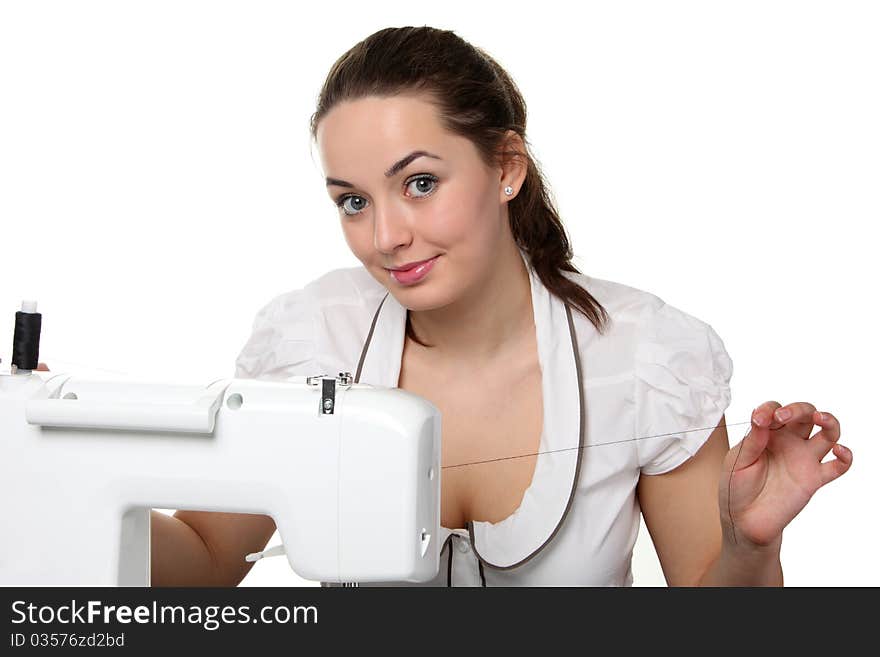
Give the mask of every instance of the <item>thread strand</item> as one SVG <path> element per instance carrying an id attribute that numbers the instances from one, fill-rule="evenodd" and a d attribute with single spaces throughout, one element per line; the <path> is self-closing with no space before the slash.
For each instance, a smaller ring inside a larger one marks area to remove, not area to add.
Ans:
<path id="1" fill-rule="evenodd" d="M 444 466 L 440 469 L 454 468 L 494 462 L 539 455 L 577 450 L 584 448 L 603 446 L 614 444 L 619 444 L 641 440 L 698 431 L 717 428 L 713 426 L 711 427 L 698 428 L 640 437 L 580 446 L 540 452 L 509 456 L 477 461 Z M 718 425 L 727 427 L 745 424 L 750 424 L 750 420 L 746 422 L 726 423 L 723 425 Z"/>

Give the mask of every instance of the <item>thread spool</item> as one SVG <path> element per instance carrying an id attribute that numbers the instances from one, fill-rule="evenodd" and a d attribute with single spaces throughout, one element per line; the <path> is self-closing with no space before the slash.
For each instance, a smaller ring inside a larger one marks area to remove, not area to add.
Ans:
<path id="1" fill-rule="evenodd" d="M 36 370 L 38 366 L 39 346 L 41 327 L 41 314 L 36 311 L 37 305 L 36 301 L 26 301 L 22 302 L 21 310 L 16 312 L 12 352 L 12 365 L 19 370 Z"/>

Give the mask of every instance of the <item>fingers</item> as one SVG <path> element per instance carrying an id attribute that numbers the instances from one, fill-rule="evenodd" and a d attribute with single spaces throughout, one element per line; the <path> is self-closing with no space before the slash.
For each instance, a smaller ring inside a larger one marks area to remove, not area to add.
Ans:
<path id="1" fill-rule="evenodd" d="M 731 469 L 736 470 L 747 468 L 756 462 L 766 448 L 769 441 L 770 434 L 769 430 L 772 411 L 779 406 L 778 402 L 765 402 L 753 411 L 750 429 L 741 442 Z"/>
<path id="2" fill-rule="evenodd" d="M 853 461 L 853 454 L 849 449 L 838 443 L 834 444 L 834 453 L 837 458 L 824 463 L 820 463 L 820 472 L 821 486 L 833 481 L 848 471 Z"/>
<path id="3" fill-rule="evenodd" d="M 767 446 L 770 439 L 770 431 L 777 430 L 788 424 L 797 423 L 813 425 L 812 416 L 816 409 L 813 405 L 807 402 L 797 402 L 783 406 L 777 401 L 771 400 L 763 403 L 753 410 L 752 417 L 752 425 L 749 432 L 743 440 L 743 444 L 736 463 L 736 469 L 747 467 L 756 461 Z M 805 437 L 809 437 L 808 429 Z"/>
<path id="4" fill-rule="evenodd" d="M 773 415 L 775 420 L 781 424 L 790 424 L 794 423 L 809 424 L 812 428 L 814 416 L 816 409 L 813 404 L 806 402 L 795 402 L 775 409 Z"/>
<path id="5" fill-rule="evenodd" d="M 750 431 L 743 440 L 741 457 L 736 464 L 737 469 L 748 466 L 757 459 L 766 447 L 769 440 L 770 431 L 792 424 L 809 425 L 805 437 L 819 462 L 821 485 L 829 483 L 848 471 L 853 462 L 853 455 L 851 450 L 839 443 L 840 433 L 840 423 L 832 413 L 817 411 L 814 405 L 807 402 L 796 402 L 783 406 L 775 401 L 767 401 L 757 407 L 752 414 L 752 425 Z M 832 450 L 836 458 L 825 463 L 820 462 Z M 822 428 L 810 438 L 809 433 L 814 424 Z"/>
<path id="6" fill-rule="evenodd" d="M 820 426 L 822 428 L 809 439 L 809 443 L 815 456 L 820 460 L 825 457 L 838 441 L 840 437 L 840 424 L 836 417 L 827 412 L 823 413 L 816 411 L 811 421 Z"/>
<path id="7" fill-rule="evenodd" d="M 766 428 L 774 429 L 783 425 L 772 417 L 775 410 L 782 406 L 776 401 L 768 401 L 761 404 L 753 410 L 752 417 L 752 423 L 753 427 Z"/>

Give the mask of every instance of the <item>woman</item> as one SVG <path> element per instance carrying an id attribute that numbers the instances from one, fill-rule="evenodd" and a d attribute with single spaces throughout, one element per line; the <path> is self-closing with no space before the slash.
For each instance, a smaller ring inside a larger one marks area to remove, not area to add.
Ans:
<path id="1" fill-rule="evenodd" d="M 321 92 L 310 129 L 320 151 L 329 196 L 338 207 L 346 242 L 363 266 L 329 272 L 304 288 L 278 296 L 258 313 L 253 334 L 237 360 L 236 376 L 274 378 L 357 369 L 357 381 L 407 389 L 433 402 L 442 412 L 441 560 L 445 566 L 430 585 L 631 585 L 630 561 L 642 511 L 669 586 L 783 585 L 780 552 L 782 531 L 821 486 L 848 471 L 853 454 L 839 443 L 839 421 L 808 403 L 765 402 L 754 409 L 750 433 L 730 450 L 723 412 L 729 404 L 732 363 L 713 328 L 647 292 L 581 274 L 572 265 L 570 244 L 525 139 L 526 107 L 513 81 L 490 56 L 449 31 L 407 26 L 380 30 L 352 48 L 334 64 Z M 249 569 L 241 555 L 263 548 L 275 529 L 269 517 L 177 511 L 174 517 L 154 515 L 153 584 L 191 582 L 237 584 Z M 171 544 L 189 554 L 188 567 L 173 561 Z M 820 463 L 832 449 L 837 459 Z"/>

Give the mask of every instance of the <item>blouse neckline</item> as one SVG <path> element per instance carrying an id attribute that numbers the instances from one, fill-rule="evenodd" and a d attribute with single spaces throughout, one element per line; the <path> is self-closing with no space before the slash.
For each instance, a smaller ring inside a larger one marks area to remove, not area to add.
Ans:
<path id="1" fill-rule="evenodd" d="M 528 270 L 542 384 L 543 408 L 543 424 L 534 474 L 519 507 L 497 524 L 486 521 L 468 521 L 466 529 L 476 555 L 485 565 L 499 569 L 515 568 L 537 555 L 550 541 L 562 525 L 573 501 L 579 473 L 586 421 L 582 373 L 577 340 L 571 308 L 547 289 L 533 268 L 525 252 L 519 251 Z M 387 291 L 378 306 L 362 350 L 355 381 L 397 388 L 402 361 L 405 335 L 406 309 Z M 464 530 L 441 527 L 440 541 L 444 542 L 451 533 L 462 534 Z M 583 323 L 589 333 L 580 339 L 592 339 L 597 332 L 591 323 Z"/>

